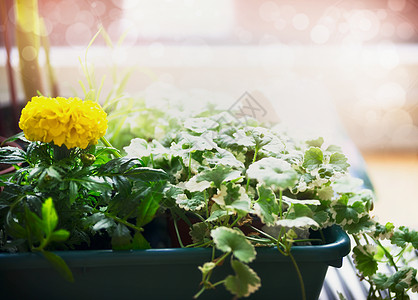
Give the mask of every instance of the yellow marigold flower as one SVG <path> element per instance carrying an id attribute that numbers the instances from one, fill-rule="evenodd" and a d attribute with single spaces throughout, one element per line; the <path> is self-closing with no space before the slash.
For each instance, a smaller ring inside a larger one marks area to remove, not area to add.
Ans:
<path id="1" fill-rule="evenodd" d="M 90 144 L 97 144 L 98 139 L 104 135 L 107 129 L 107 115 L 98 103 L 91 101 L 84 101 L 79 98 L 65 98 L 61 97 L 53 98 L 38 96 L 33 98 L 23 109 L 19 123 L 19 127 L 23 130 L 26 138 L 31 141 L 52 142 L 56 145 L 60 146 L 64 144 L 68 148 L 78 147 L 84 149 Z"/>

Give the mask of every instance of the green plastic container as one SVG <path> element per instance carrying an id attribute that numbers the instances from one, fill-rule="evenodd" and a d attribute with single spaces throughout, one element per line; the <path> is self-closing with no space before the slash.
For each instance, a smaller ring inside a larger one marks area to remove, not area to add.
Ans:
<path id="1" fill-rule="evenodd" d="M 160 249 L 129 251 L 94 250 L 84 251 L 69 251 L 57 252 L 68 264 L 73 272 L 75 283 L 66 282 L 49 264 L 41 255 L 34 253 L 10 254 L 0 253 L 0 299 L 124 299 L 191 299 L 199 289 L 201 274 L 197 267 L 210 259 L 212 249 L 176 249 Z M 328 244 L 317 246 L 294 246 L 292 252 L 302 272 L 308 299 L 318 299 L 328 266 L 341 267 L 343 257 L 350 252 L 350 239 L 339 227 L 331 227 L 324 231 Z M 250 265 L 262 279 L 262 287 L 248 299 L 301 299 L 300 285 L 294 268 L 289 258 L 282 255 L 274 248 L 257 248 L 257 259 Z M 214 290 L 206 291 L 198 299 L 232 299 L 231 294 L 221 285 Z M 227 263 L 213 273 L 213 282 L 225 277 L 230 271 Z"/>

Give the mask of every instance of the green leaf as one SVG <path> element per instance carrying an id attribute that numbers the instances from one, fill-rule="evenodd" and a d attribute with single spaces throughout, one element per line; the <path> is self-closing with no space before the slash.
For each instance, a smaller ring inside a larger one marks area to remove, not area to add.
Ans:
<path id="1" fill-rule="evenodd" d="M 398 293 L 402 293 L 411 287 L 413 283 L 417 283 L 415 277 L 417 273 L 417 270 L 411 267 L 404 267 L 398 271 L 394 274 L 390 276 L 383 274 L 379 273 L 373 276 L 372 278 L 374 282 L 379 289 L 389 289 L 394 292 Z"/>
<path id="2" fill-rule="evenodd" d="M 240 185 L 232 183 L 233 182 L 229 182 L 224 185 L 222 185 L 220 191 L 215 195 L 212 198 L 213 201 L 223 208 L 229 208 L 233 210 L 239 210 L 248 213 L 251 209 L 251 201 L 246 192 L 244 187 Z"/>
<path id="3" fill-rule="evenodd" d="M 74 181 L 70 181 L 69 184 L 69 198 L 70 204 L 73 204 L 76 199 L 78 195 L 78 186 L 76 182 Z"/>
<path id="4" fill-rule="evenodd" d="M 47 251 L 42 251 L 43 256 L 49 261 L 52 265 L 66 280 L 70 282 L 74 282 L 73 274 L 72 273 L 70 269 L 64 260 L 59 256 L 51 252 Z"/>
<path id="5" fill-rule="evenodd" d="M 319 225 L 316 221 L 309 217 L 303 216 L 301 217 L 297 217 L 293 219 L 282 219 L 277 221 L 276 223 L 277 225 L 289 228 L 308 228 L 313 226 L 315 227 L 319 227 Z"/>
<path id="6" fill-rule="evenodd" d="M 140 167 L 133 169 L 123 173 L 123 175 L 130 179 L 134 180 L 151 181 L 155 181 L 166 180 L 168 177 L 167 173 L 162 170 L 155 169 L 146 167 Z"/>
<path id="7" fill-rule="evenodd" d="M 191 192 L 189 196 L 185 194 L 179 194 L 176 199 L 176 202 L 180 208 L 184 209 L 187 211 L 197 211 L 203 208 L 206 204 L 205 197 L 203 192 Z"/>
<path id="8" fill-rule="evenodd" d="M 7 147 L 0 147 L 0 161 L 5 164 L 17 164 L 26 162 L 26 154 L 22 149 L 15 147 L 5 146 Z"/>
<path id="9" fill-rule="evenodd" d="M 193 243 L 203 242 L 204 241 L 210 237 L 210 234 L 208 226 L 205 222 L 200 222 L 192 225 L 192 227 L 190 231 L 190 235 L 192 239 Z"/>
<path id="10" fill-rule="evenodd" d="M 374 227 L 375 223 L 374 221 L 370 219 L 370 215 L 367 214 L 359 219 L 357 222 L 353 222 L 350 224 L 344 224 L 343 229 L 349 234 L 356 234 L 366 232 L 370 232 Z"/>
<path id="11" fill-rule="evenodd" d="M 211 150 L 215 148 L 217 144 L 213 140 L 213 136 L 211 135 L 212 131 L 208 131 L 199 136 L 192 135 L 186 132 L 182 132 L 178 144 L 172 145 L 171 149 L 174 150 L 182 149 L 186 153 L 194 151 L 200 151 Z"/>
<path id="12" fill-rule="evenodd" d="M 185 128 L 200 134 L 206 132 L 207 130 L 211 130 L 215 129 L 219 127 L 219 123 L 215 121 L 211 118 L 205 117 L 200 117 L 198 118 L 190 118 L 185 120 L 184 125 Z"/>
<path id="13" fill-rule="evenodd" d="M 306 144 L 309 146 L 314 147 L 321 148 L 322 144 L 323 146 L 324 141 L 323 137 L 319 137 L 316 139 L 306 141 Z"/>
<path id="14" fill-rule="evenodd" d="M 398 230 L 395 231 L 391 239 L 391 243 L 396 245 L 400 247 L 404 247 L 407 243 L 411 243 L 414 248 L 418 250 L 418 232 L 414 230 L 408 228 L 404 226 L 400 226 Z"/>
<path id="15" fill-rule="evenodd" d="M 264 158 L 250 165 L 247 171 L 248 178 L 257 179 L 261 183 L 278 188 L 283 190 L 294 186 L 298 180 L 298 176 L 297 172 L 293 169 L 289 163 L 281 159 L 270 157 Z"/>
<path id="16" fill-rule="evenodd" d="M 197 178 L 197 182 L 203 181 L 207 180 L 205 181 L 213 182 L 217 188 L 220 188 L 221 183 L 224 182 L 235 180 L 241 177 L 242 176 L 240 171 L 234 170 L 230 167 L 225 166 L 221 165 L 217 165 L 215 168 L 211 169 L 207 169 L 203 171 L 199 174 Z"/>
<path id="17" fill-rule="evenodd" d="M 387 287 L 388 276 L 382 273 L 378 273 L 372 276 L 372 280 L 378 289 L 381 290 L 387 289 L 388 285 Z"/>
<path id="18" fill-rule="evenodd" d="M 49 199 L 46 199 L 42 206 L 42 220 L 44 225 L 43 228 L 47 236 L 51 234 L 53 232 L 57 225 L 58 221 L 58 217 L 55 209 L 54 206 L 52 198 L 47 198 Z"/>
<path id="19" fill-rule="evenodd" d="M 362 180 L 358 178 L 354 178 L 348 175 L 338 179 L 332 184 L 333 190 L 337 193 L 343 194 L 344 193 L 351 193 L 357 191 L 362 186 L 363 182 Z"/>
<path id="20" fill-rule="evenodd" d="M 223 217 L 228 215 L 232 215 L 233 213 L 232 211 L 228 211 L 224 209 L 216 209 L 216 210 L 212 210 L 212 212 L 209 218 L 206 219 L 207 222 L 213 222 L 218 220 Z M 212 208 L 213 209 L 213 205 Z"/>
<path id="21" fill-rule="evenodd" d="M 228 166 L 241 169 L 244 168 L 244 164 L 240 161 L 230 152 L 221 148 L 219 148 L 216 153 L 210 152 L 206 152 L 205 151 L 204 156 L 207 162 L 208 163 L 212 165 L 219 165 Z"/>
<path id="22" fill-rule="evenodd" d="M 211 235 L 218 249 L 225 252 L 232 252 L 235 257 L 240 260 L 244 262 L 250 262 L 255 259 L 256 253 L 253 245 L 248 241 L 243 233 L 239 231 L 230 228 L 224 227 L 219 227 L 212 230 Z"/>
<path id="23" fill-rule="evenodd" d="M 259 289 L 261 285 L 261 281 L 256 272 L 247 265 L 237 260 L 232 260 L 231 265 L 236 274 L 235 276 L 231 275 L 227 276 L 224 283 L 227 290 L 238 297 L 247 297 Z"/>
<path id="24" fill-rule="evenodd" d="M 164 182 L 158 182 L 156 183 L 151 183 L 151 186 L 147 187 L 141 194 L 141 200 L 138 207 L 136 216 L 137 218 L 137 226 L 141 227 L 151 222 L 160 206 L 160 203 L 162 199 L 162 191 L 164 187 Z"/>
<path id="25" fill-rule="evenodd" d="M 114 229 L 111 233 L 112 239 L 111 237 L 112 249 L 117 250 L 127 250 L 131 248 L 131 245 L 132 237 L 128 228 L 125 225 L 118 223 Z"/>
<path id="26" fill-rule="evenodd" d="M 358 245 L 353 248 L 353 258 L 359 272 L 363 274 L 365 276 L 371 276 L 375 274 L 378 268 L 378 264 L 374 257 L 377 253 L 377 250 L 375 246 L 371 245 Z"/>
<path id="27" fill-rule="evenodd" d="M 272 189 L 267 187 L 263 185 L 257 185 L 257 189 L 258 199 L 254 205 L 254 209 L 255 213 L 259 216 L 262 222 L 267 225 L 274 225 L 277 219 L 277 215 L 279 214 L 279 206 L 276 199 L 275 195 Z"/>
<path id="28" fill-rule="evenodd" d="M 350 165 L 351 164 L 347 163 L 347 158 L 344 154 L 337 152 L 335 153 L 333 153 L 330 157 L 329 163 L 335 167 L 337 167 L 338 170 L 342 171 L 346 171 L 347 169 Z"/>
<path id="29" fill-rule="evenodd" d="M 66 230 L 62 229 L 54 231 L 53 231 L 50 236 L 50 240 L 52 241 L 61 242 L 65 241 L 69 238 L 70 234 L 71 233 Z"/>
<path id="30" fill-rule="evenodd" d="M 359 219 L 364 216 L 367 212 L 365 205 L 361 202 L 357 201 L 351 204 L 347 195 L 344 195 L 330 207 L 333 217 L 337 223 L 343 226 L 347 224 L 355 223 L 359 222 Z"/>
<path id="31" fill-rule="evenodd" d="M 151 249 L 151 247 L 149 243 L 141 233 L 137 231 L 134 236 L 132 242 L 131 248 L 134 249 Z"/>
<path id="32" fill-rule="evenodd" d="M 309 171 L 313 170 L 319 167 L 323 162 L 323 154 L 321 149 L 316 147 L 311 148 L 305 152 L 304 158 L 302 166 Z"/>

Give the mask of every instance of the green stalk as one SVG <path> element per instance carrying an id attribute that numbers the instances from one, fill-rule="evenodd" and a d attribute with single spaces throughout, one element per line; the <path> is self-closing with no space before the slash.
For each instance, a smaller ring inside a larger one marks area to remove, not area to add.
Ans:
<path id="1" fill-rule="evenodd" d="M 253 157 L 252 164 L 256 161 L 257 156 L 259 149 L 256 145 L 254 155 Z M 246 192 L 248 192 L 250 180 L 250 178 L 247 178 L 246 188 Z"/>
<path id="2" fill-rule="evenodd" d="M 122 156 L 107 140 L 104 136 L 100 138 L 100 140 L 105 146 L 111 148 L 109 149 L 112 153 L 112 154 L 119 158 L 123 157 Z"/>
<path id="3" fill-rule="evenodd" d="M 306 293 L 304 284 L 302 275 L 296 261 L 293 256 L 290 252 L 290 250 L 289 248 L 288 254 L 295 268 L 300 283 L 302 296 L 302 300 L 306 300 Z"/>
<path id="4" fill-rule="evenodd" d="M 179 232 L 177 222 L 175 219 L 173 220 L 176 233 L 179 244 L 181 248 L 185 248 L 184 244 L 182 242 Z"/>
<path id="5" fill-rule="evenodd" d="M 381 247 L 385 254 L 385 255 L 389 260 L 390 264 L 394 267 L 396 271 L 398 271 L 398 267 L 395 262 L 394 263 L 393 257 L 381 243 L 379 240 L 375 240 L 376 243 Z"/>

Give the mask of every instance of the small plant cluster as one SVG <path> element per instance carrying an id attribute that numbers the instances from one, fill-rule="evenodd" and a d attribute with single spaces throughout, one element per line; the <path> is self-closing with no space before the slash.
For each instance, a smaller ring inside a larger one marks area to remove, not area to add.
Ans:
<path id="1" fill-rule="evenodd" d="M 106 119 L 104 111 L 98 112 L 99 104 L 80 103 L 84 109 L 75 107 L 65 110 L 66 105 L 48 106 L 45 102 L 57 102 L 56 99 L 42 97 L 41 106 L 38 96 L 28 104 L 33 113 L 23 114 L 23 120 L 31 122 L 30 118 L 45 119 L 43 128 L 38 128 L 35 135 L 28 134 L 24 125 L 25 135 L 36 140 L 30 142 L 20 134 L 16 137 L 26 142 L 24 149 L 13 147 L 0 147 L 0 160 L 4 163 L 16 165 L 16 172 L 0 178 L 1 191 L 0 196 L 0 249 L 4 251 L 19 252 L 34 251 L 41 252 L 68 280 L 72 281 L 72 274 L 63 260 L 50 250 L 78 249 L 92 247 L 100 247 L 118 249 L 143 249 L 151 247 L 143 235 L 143 227 L 152 220 L 159 207 L 166 175 L 164 171 L 144 167 L 141 161 L 133 158 L 121 157 L 117 150 L 109 146 L 105 139 L 99 135 L 94 137 L 94 144 L 100 137 L 106 145 L 91 145 L 79 148 L 84 145 L 84 140 L 76 147 L 67 148 L 66 144 L 79 143 L 78 132 L 85 137 L 83 122 L 88 118 L 94 127 L 100 128 Z M 57 122 L 63 121 L 48 117 L 61 113 L 66 114 L 65 122 L 74 130 L 65 129 L 57 133 L 56 127 L 47 125 L 48 121 Z M 42 130 L 47 137 L 52 133 L 53 137 L 51 142 L 36 141 L 42 137 Z M 50 110 L 41 110 L 46 105 Z"/>
<path id="2" fill-rule="evenodd" d="M 372 191 L 362 188 L 361 180 L 353 178 L 347 173 L 347 159 L 339 147 L 332 145 L 325 146 L 323 138 L 305 141 L 294 140 L 279 129 L 265 127 L 254 121 L 243 123 L 224 112 L 214 116 L 204 116 L 187 119 L 160 140 L 147 141 L 139 138 L 133 139 L 130 145 L 124 149 L 129 157 L 141 159 L 147 166 L 165 170 L 170 178 L 164 192 L 163 205 L 170 211 L 176 230 L 179 219 L 189 224 L 192 243 L 187 245 L 183 244 L 181 235 L 177 232 L 179 243 L 182 247 L 213 247 L 224 253 L 199 267 L 202 274 L 202 288 L 194 297 L 198 297 L 204 290 L 223 284 L 228 291 L 239 297 L 247 297 L 261 286 L 261 280 L 248 264 L 256 258 L 256 246 L 275 246 L 282 254 L 290 257 L 298 270 L 290 249 L 294 244 L 319 241 L 309 240 L 309 229 L 318 230 L 334 225 L 340 226 L 355 238 L 354 261 L 359 271 L 359 275 L 371 284 L 370 298 L 384 295 L 392 297 L 406 296 L 406 291 L 417 288 L 416 270 L 410 267 L 400 268 L 395 260 L 401 256 L 408 247 L 416 247 L 415 232 L 402 227 L 395 230 L 391 224 L 381 225 L 370 216 L 374 197 Z M 218 282 L 211 282 L 211 274 L 230 256 L 230 264 L 235 273 Z M 403 247 L 399 254 L 394 255 L 378 241 L 378 237 L 389 237 L 394 245 Z M 397 272 L 389 276 L 377 272 L 377 262 L 388 262 Z M 303 280 L 299 272 L 299 277 L 303 291 Z M 385 295 L 380 290 L 387 290 Z"/>

